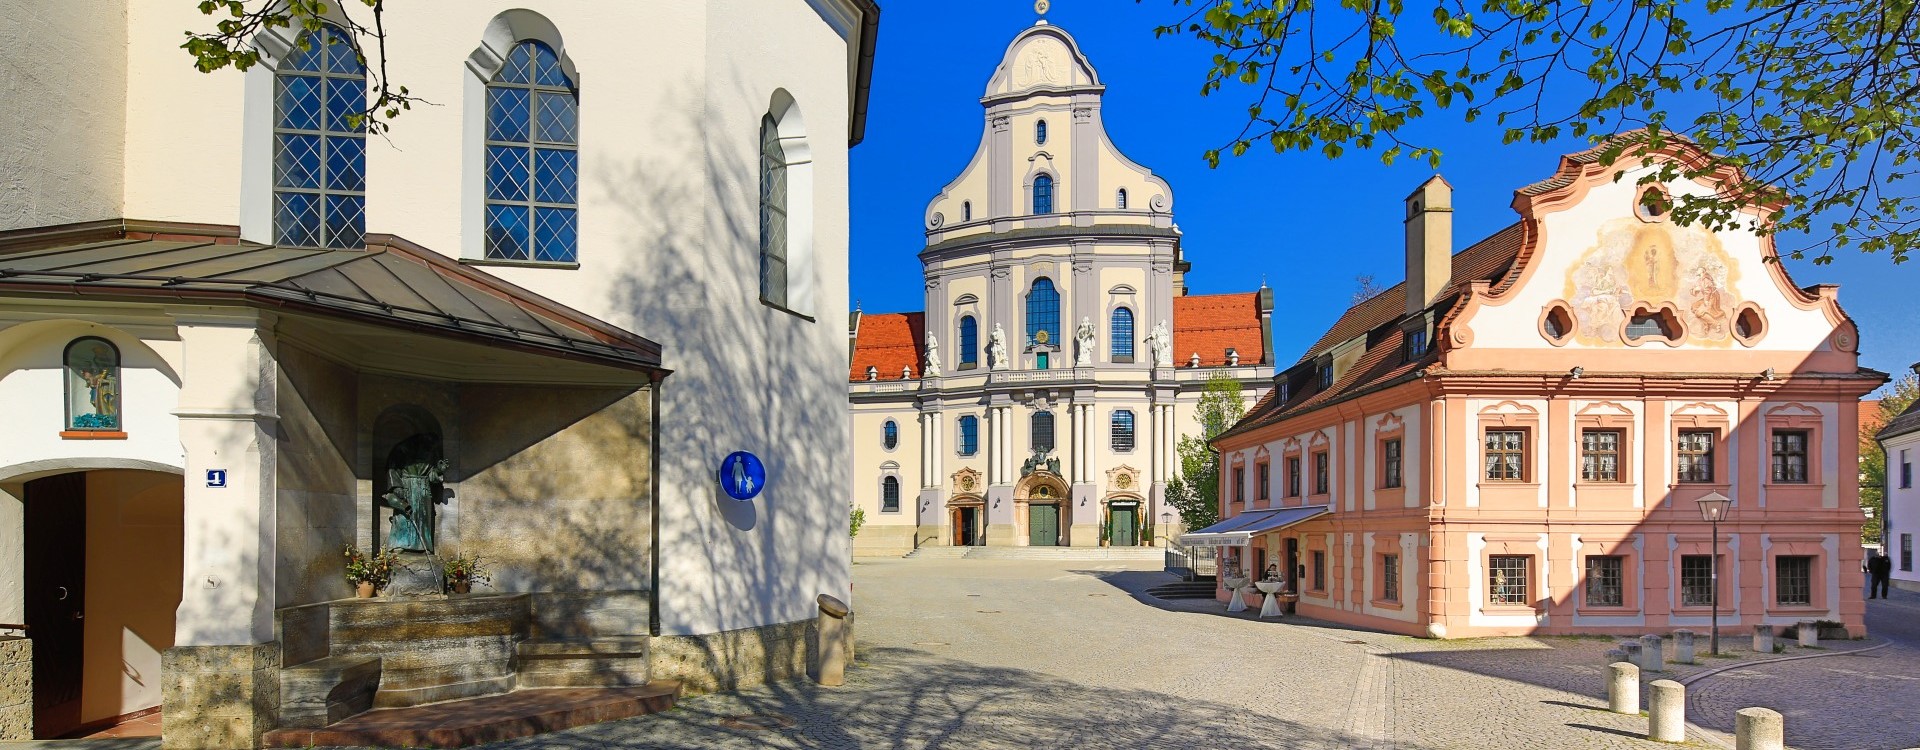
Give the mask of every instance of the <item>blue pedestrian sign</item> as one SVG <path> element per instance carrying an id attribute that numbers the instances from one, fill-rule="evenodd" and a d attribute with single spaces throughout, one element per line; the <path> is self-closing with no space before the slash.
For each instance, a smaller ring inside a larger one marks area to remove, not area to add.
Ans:
<path id="1" fill-rule="evenodd" d="M 728 455 L 722 462 L 718 474 L 719 483 L 727 495 L 736 500 L 749 500 L 757 496 L 764 488 L 766 481 L 766 473 L 764 465 L 754 454 L 742 451 L 738 451 Z"/>
<path id="2" fill-rule="evenodd" d="M 227 470 L 223 469 L 210 469 L 206 471 L 206 486 L 210 488 L 223 488 L 227 486 Z"/>

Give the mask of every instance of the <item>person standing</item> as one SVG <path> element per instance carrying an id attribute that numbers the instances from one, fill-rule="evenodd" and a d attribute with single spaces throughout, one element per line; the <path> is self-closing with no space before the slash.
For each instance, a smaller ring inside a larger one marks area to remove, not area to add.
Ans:
<path id="1" fill-rule="evenodd" d="M 1870 578 L 1868 590 L 1869 598 L 1888 598 L 1889 582 L 1892 566 L 1890 557 L 1883 554 L 1873 556 L 1867 563 Z"/>

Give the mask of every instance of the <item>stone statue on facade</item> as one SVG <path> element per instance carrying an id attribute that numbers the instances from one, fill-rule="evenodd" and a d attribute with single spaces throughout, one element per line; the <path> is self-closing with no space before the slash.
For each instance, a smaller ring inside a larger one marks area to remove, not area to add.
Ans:
<path id="1" fill-rule="evenodd" d="M 990 369 L 997 370 L 1003 370 L 1008 368 L 1006 337 L 1002 326 L 996 322 L 989 336 L 988 351 Z"/>
<path id="2" fill-rule="evenodd" d="M 1092 364 L 1095 345 L 1095 329 L 1089 318 L 1084 317 L 1076 330 L 1075 338 L 1077 345 L 1075 360 L 1075 366 L 1088 366 Z"/>
<path id="3" fill-rule="evenodd" d="M 1172 367 L 1171 352 L 1172 339 L 1165 320 L 1161 320 L 1154 327 L 1147 340 L 1155 367 Z"/>
<path id="4" fill-rule="evenodd" d="M 408 438 L 395 445 L 386 458 L 388 489 L 380 498 L 381 504 L 392 511 L 388 521 L 386 548 L 409 552 L 434 553 L 436 545 L 437 505 L 446 503 L 443 481 L 450 462 L 441 455 L 440 439 L 435 435 L 423 433 Z"/>
<path id="5" fill-rule="evenodd" d="M 939 362 L 938 341 L 930 329 L 926 334 L 925 343 L 926 350 L 924 367 L 922 372 L 924 377 L 935 378 L 942 376 L 942 370 Z"/>

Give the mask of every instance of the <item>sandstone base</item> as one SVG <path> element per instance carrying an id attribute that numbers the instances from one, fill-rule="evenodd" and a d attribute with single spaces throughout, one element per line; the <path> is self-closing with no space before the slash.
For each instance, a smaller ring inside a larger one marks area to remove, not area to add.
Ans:
<path id="1" fill-rule="evenodd" d="M 914 549 L 917 527 L 908 525 L 877 525 L 869 522 L 852 541 L 852 556 L 857 557 L 901 557 Z"/>
<path id="2" fill-rule="evenodd" d="M 262 735 L 273 728 L 279 708 L 279 646 L 278 642 L 239 646 L 183 646 L 168 649 L 162 656 L 163 728 L 162 747 L 166 750 L 244 750 L 259 747 Z"/>
<path id="3" fill-rule="evenodd" d="M 0 637 L 0 741 L 15 740 L 31 740 L 33 736 L 32 642 L 22 637 Z"/>
<path id="4" fill-rule="evenodd" d="M 685 696 L 748 688 L 767 682 L 806 676 L 817 665 L 819 656 L 816 641 L 817 624 L 810 620 L 698 635 L 676 636 L 657 636 L 651 639 L 651 677 L 656 680 L 678 680 Z M 855 664 L 855 623 L 857 613 L 850 613 L 844 622 L 844 653 L 848 666 Z"/>

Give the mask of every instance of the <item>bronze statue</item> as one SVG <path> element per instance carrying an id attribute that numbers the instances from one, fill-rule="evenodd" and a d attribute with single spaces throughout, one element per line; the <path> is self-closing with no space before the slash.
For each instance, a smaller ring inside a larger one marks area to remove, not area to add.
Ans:
<path id="1" fill-rule="evenodd" d="M 422 433 L 399 442 L 390 452 L 386 463 L 389 488 L 380 498 L 383 505 L 393 511 L 388 520 L 387 547 L 403 551 L 429 553 L 435 552 L 437 505 L 446 502 L 443 481 L 450 462 L 442 456 L 440 442 L 436 436 Z"/>

